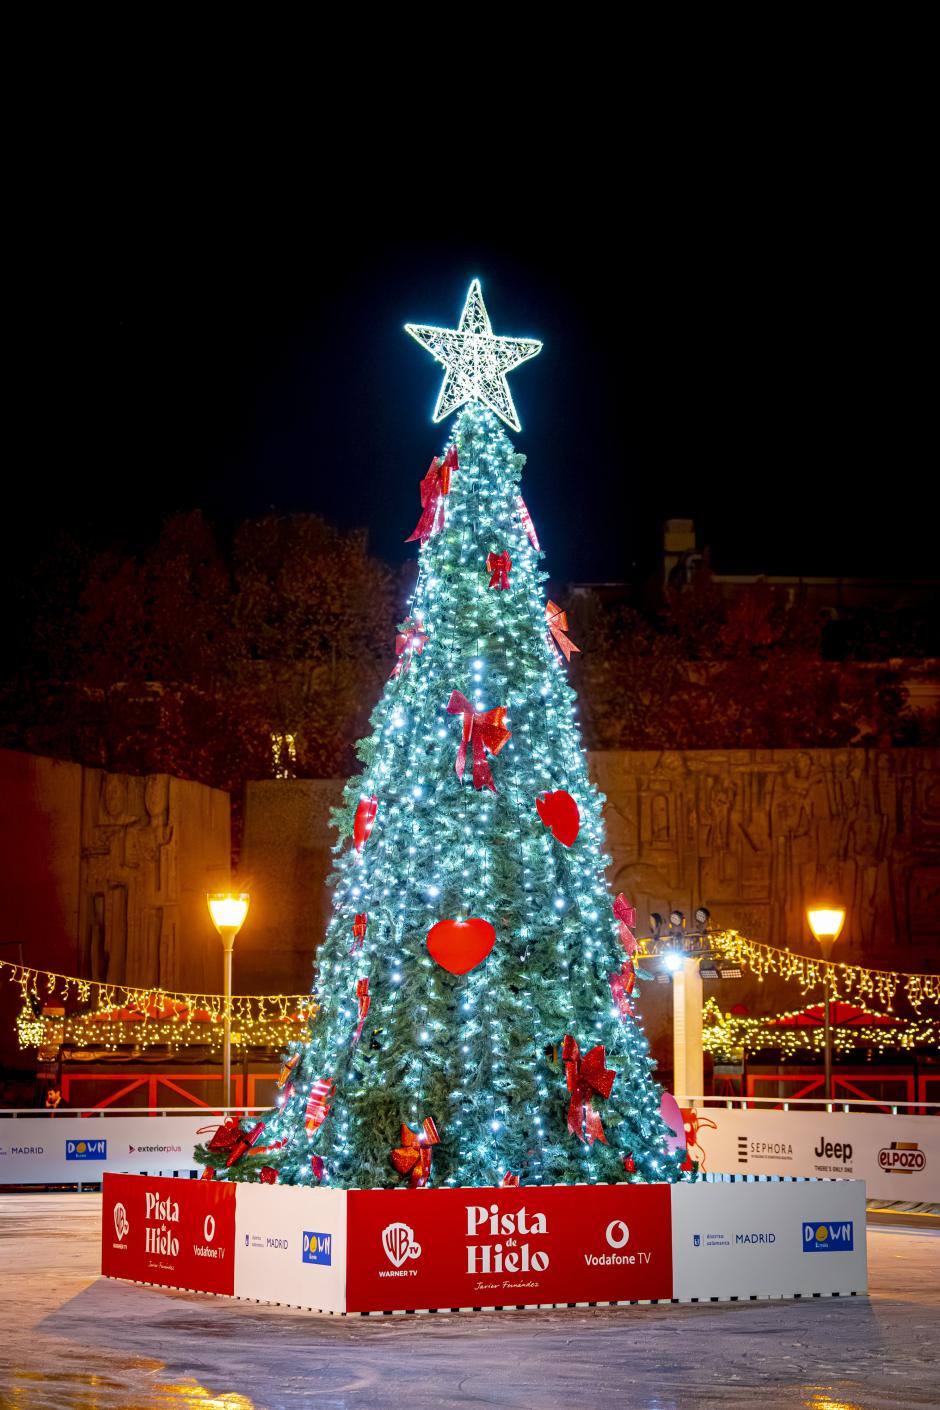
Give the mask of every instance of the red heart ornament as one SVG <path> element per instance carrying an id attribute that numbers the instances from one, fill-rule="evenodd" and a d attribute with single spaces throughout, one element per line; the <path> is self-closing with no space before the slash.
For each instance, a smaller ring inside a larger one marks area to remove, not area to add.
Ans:
<path id="1" fill-rule="evenodd" d="M 554 837 L 566 846 L 571 846 L 578 836 L 580 825 L 580 816 L 578 807 L 572 796 L 565 789 L 547 793 L 536 801 L 536 809 L 542 821 L 551 831 Z"/>
<path id="2" fill-rule="evenodd" d="M 456 975 L 467 973 L 485 960 L 492 949 L 496 938 L 495 928 L 488 922 L 478 917 L 460 921 L 446 918 L 435 924 L 428 933 L 427 946 L 431 957 L 443 968 Z"/>

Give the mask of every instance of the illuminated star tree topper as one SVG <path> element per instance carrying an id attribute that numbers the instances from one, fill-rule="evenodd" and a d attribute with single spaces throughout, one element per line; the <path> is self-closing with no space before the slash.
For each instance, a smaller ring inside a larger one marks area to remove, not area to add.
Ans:
<path id="1" fill-rule="evenodd" d="M 517 432 L 521 428 L 506 378 L 508 372 L 541 352 L 542 343 L 536 340 L 493 335 L 478 279 L 474 279 L 470 285 L 458 329 L 452 330 L 431 326 L 405 324 L 406 331 L 428 350 L 445 369 L 445 376 L 432 419 L 438 423 L 465 403 L 478 402 L 486 406 Z"/>

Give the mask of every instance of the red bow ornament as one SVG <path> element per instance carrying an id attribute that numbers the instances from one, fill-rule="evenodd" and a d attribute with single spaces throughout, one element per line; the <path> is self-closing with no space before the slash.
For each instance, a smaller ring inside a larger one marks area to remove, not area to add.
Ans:
<path id="1" fill-rule="evenodd" d="M 531 544 L 536 552 L 540 552 L 540 546 L 534 524 L 528 511 L 523 498 L 521 494 L 516 496 L 521 521 Z"/>
<path id="2" fill-rule="evenodd" d="M 207 1149 L 213 1151 L 230 1151 L 243 1134 L 241 1128 L 241 1117 L 234 1115 L 227 1118 L 223 1123 L 213 1126 L 211 1125 L 197 1129 L 197 1135 L 212 1131 L 213 1133 L 207 1144 Z"/>
<path id="3" fill-rule="evenodd" d="M 390 1154 L 391 1162 L 400 1174 L 409 1174 L 411 1188 L 425 1187 L 430 1174 L 432 1157 L 432 1147 L 439 1143 L 440 1139 L 433 1118 L 425 1118 L 421 1132 L 416 1132 L 403 1123 L 401 1127 L 401 1146 L 392 1150 Z"/>
<path id="4" fill-rule="evenodd" d="M 637 944 L 635 933 L 637 921 L 637 913 L 636 908 L 627 902 L 623 893 L 619 893 L 613 904 L 613 914 L 619 922 L 619 936 L 621 944 L 629 956 L 636 952 Z"/>
<path id="5" fill-rule="evenodd" d="M 409 618 L 404 624 L 404 630 L 396 635 L 395 649 L 398 660 L 391 674 L 391 680 L 407 672 L 414 654 L 423 654 L 423 648 L 428 634 Z"/>
<path id="6" fill-rule="evenodd" d="M 500 554 L 489 552 L 486 562 L 486 568 L 491 574 L 489 587 L 504 590 L 509 588 L 509 575 L 512 565 L 512 561 L 508 552 L 504 550 Z"/>
<path id="7" fill-rule="evenodd" d="M 463 694 L 455 690 L 451 695 L 447 708 L 448 713 L 463 714 L 463 728 L 462 741 L 456 757 L 455 770 L 459 779 L 463 778 L 468 746 L 472 746 L 472 771 L 473 787 L 479 790 L 484 787 L 496 791 L 489 766 L 485 756 L 486 751 L 495 756 L 511 737 L 511 733 L 505 726 L 506 707 L 499 707 L 483 713 L 477 713 Z"/>
<path id="8" fill-rule="evenodd" d="M 562 1058 L 565 1063 L 567 1084 L 570 1094 L 568 1121 L 568 1130 L 589 1146 L 597 1139 L 608 1145 L 599 1114 L 592 1107 L 592 1093 L 609 1098 L 616 1073 L 605 1068 L 605 1050 L 603 1045 L 596 1045 L 582 1059 L 577 1042 L 569 1034 L 563 1040 Z"/>
<path id="9" fill-rule="evenodd" d="M 258 1140 L 264 1129 L 264 1123 L 258 1122 L 249 1133 L 241 1132 L 238 1138 L 233 1145 L 225 1163 L 227 1169 L 239 1161 L 242 1157 Z"/>
<path id="10" fill-rule="evenodd" d="M 352 928 L 354 938 L 354 942 L 349 952 L 351 954 L 364 948 L 364 939 L 366 932 L 368 917 L 367 913 L 356 913 Z"/>
<path id="11" fill-rule="evenodd" d="M 568 627 L 567 613 L 550 599 L 546 605 L 545 612 L 550 634 L 550 641 L 560 658 L 559 646 L 564 654 L 566 661 L 570 661 L 571 653 L 581 651 L 566 634 Z"/>
<path id="12" fill-rule="evenodd" d="M 335 1091 L 335 1083 L 324 1079 L 318 1079 L 313 1085 L 307 1102 L 305 1116 L 305 1128 L 310 1136 L 317 1131 L 329 1113 L 332 1098 Z"/>
<path id="13" fill-rule="evenodd" d="M 369 994 L 369 978 L 360 978 L 357 982 L 356 992 L 359 1009 L 358 1016 L 358 1025 L 353 1036 L 353 1047 L 357 1044 L 361 1036 L 365 1020 L 371 1004 L 371 998 Z"/>
<path id="14" fill-rule="evenodd" d="M 443 463 L 435 456 L 420 486 L 422 513 L 416 528 L 406 541 L 421 540 L 422 547 L 432 535 L 440 531 L 444 524 L 444 509 L 443 498 L 449 493 L 451 473 L 458 468 L 456 447 L 452 447 L 447 451 Z"/>

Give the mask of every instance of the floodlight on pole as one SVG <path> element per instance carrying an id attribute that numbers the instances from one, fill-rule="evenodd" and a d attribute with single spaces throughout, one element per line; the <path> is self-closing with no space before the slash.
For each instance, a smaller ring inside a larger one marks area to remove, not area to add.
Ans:
<path id="1" fill-rule="evenodd" d="M 837 906 L 815 906 L 807 910 L 808 923 L 826 961 L 830 960 L 834 945 L 842 930 L 846 914 L 845 908 Z M 831 1042 L 830 987 L 827 979 L 825 990 L 824 1011 L 824 1089 L 827 1102 L 832 1100 L 832 1049 Z"/>
<path id="2" fill-rule="evenodd" d="M 223 1103 L 226 1108 L 231 1107 L 231 1010 L 232 956 L 235 938 L 244 924 L 250 901 L 249 893 L 209 893 L 207 897 L 207 905 L 214 925 L 222 941 L 223 947 L 224 1012 L 223 1017 Z"/>

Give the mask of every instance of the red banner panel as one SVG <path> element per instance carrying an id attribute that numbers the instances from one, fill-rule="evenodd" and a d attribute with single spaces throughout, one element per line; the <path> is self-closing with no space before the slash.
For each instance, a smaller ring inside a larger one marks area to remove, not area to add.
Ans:
<path id="1" fill-rule="evenodd" d="M 348 1192 L 347 1311 L 357 1312 L 668 1299 L 673 1295 L 670 1186 L 609 1185 Z"/>
<path id="2" fill-rule="evenodd" d="M 107 1276 L 192 1290 L 233 1295 L 234 1284 L 236 1188 L 234 1184 L 173 1178 L 104 1174 L 102 1202 L 102 1273 Z"/>

